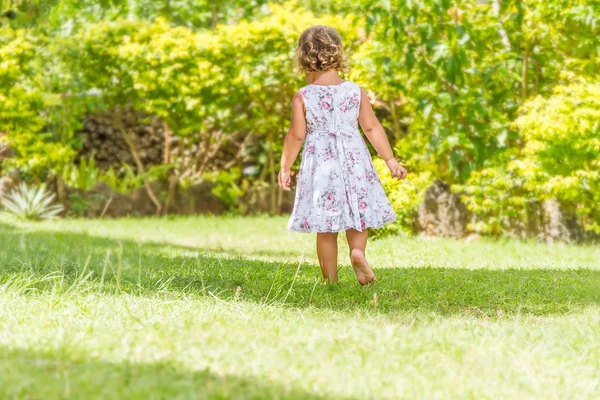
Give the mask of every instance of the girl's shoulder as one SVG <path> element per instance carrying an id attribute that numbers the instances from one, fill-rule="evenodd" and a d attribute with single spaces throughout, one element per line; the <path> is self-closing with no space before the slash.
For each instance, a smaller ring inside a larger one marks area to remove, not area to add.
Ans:
<path id="1" fill-rule="evenodd" d="M 359 86 L 358 84 L 352 81 L 346 80 L 344 80 L 344 81 L 338 84 L 325 85 L 311 84 L 306 85 L 301 88 L 301 90 L 304 89 L 308 90 L 310 89 L 314 89 L 318 90 L 320 89 L 337 88 L 347 86 L 345 85 L 351 86 L 351 85 L 355 86 Z"/>
<path id="2" fill-rule="evenodd" d="M 361 91 L 361 87 L 357 83 L 350 81 L 346 80 L 339 84 L 331 85 L 323 85 L 309 84 L 300 88 L 297 92 L 304 96 L 310 93 L 318 93 L 322 92 L 325 93 L 329 91 L 334 88 L 338 89 L 341 88 Z"/>

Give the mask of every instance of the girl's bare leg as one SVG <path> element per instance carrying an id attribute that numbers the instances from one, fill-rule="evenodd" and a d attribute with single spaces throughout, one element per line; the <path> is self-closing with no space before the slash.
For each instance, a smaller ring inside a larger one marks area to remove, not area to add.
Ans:
<path id="1" fill-rule="evenodd" d="M 337 282 L 338 278 L 337 269 L 337 239 L 338 233 L 317 233 L 317 253 L 323 276 L 325 282 Z"/>
<path id="2" fill-rule="evenodd" d="M 364 285 L 375 282 L 376 278 L 366 259 L 365 254 L 366 247 L 368 236 L 367 230 L 359 231 L 352 229 L 346 231 L 346 235 L 350 251 L 350 256 L 351 262 L 360 284 Z"/>

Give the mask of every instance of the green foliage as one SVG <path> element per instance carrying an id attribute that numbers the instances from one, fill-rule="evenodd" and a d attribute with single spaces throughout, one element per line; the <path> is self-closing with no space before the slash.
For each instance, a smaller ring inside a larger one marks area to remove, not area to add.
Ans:
<path id="1" fill-rule="evenodd" d="M 63 210 L 62 205 L 52 205 L 55 195 L 46 191 L 45 184 L 38 187 L 28 187 L 25 183 L 20 183 L 18 190 L 12 190 L 10 194 L 0 198 L 0 204 L 10 213 L 20 218 L 30 220 L 39 220 L 56 218 Z"/>
<path id="2" fill-rule="evenodd" d="M 108 171 L 100 174 L 99 179 L 100 180 L 108 184 L 113 189 L 122 194 L 128 194 L 132 192 L 143 185 L 143 182 L 140 178 L 130 166 L 124 165 L 119 172 L 115 172 L 114 168 L 111 166 Z"/>
<path id="3" fill-rule="evenodd" d="M 288 3 L 300 6 L 319 14 L 327 13 L 332 14 L 346 10 L 349 6 L 337 4 L 328 0 L 221 0 L 217 1 L 203 0 L 49 0 L 0 0 L 0 12 L 9 7 L 17 13 L 13 25 L 21 27 L 42 27 L 54 34 L 68 35 L 93 23 L 109 21 L 125 17 L 131 20 L 141 20 L 152 21 L 158 18 L 162 18 L 174 26 L 181 26 L 194 30 L 213 29 L 220 24 L 232 25 L 242 20 L 259 19 L 268 13 L 268 4 Z"/>
<path id="4" fill-rule="evenodd" d="M 116 109 L 127 106 L 161 118 L 172 135 L 182 137 L 181 144 L 202 150 L 187 157 L 182 150 L 169 167 L 140 176 L 126 170 L 110 170 L 98 177 L 125 194 L 152 177 L 175 174 L 183 186 L 199 181 L 206 172 L 238 166 L 258 167 L 253 177 L 221 177 L 223 198 L 235 207 L 236 187 L 260 181 L 271 185 L 272 211 L 277 211 L 276 165 L 289 115 L 289 100 L 302 83 L 290 62 L 301 30 L 313 24 L 328 24 L 340 30 L 354 66 L 349 77 L 372 93 L 374 107 L 401 158 L 420 177 L 398 187 L 385 183 L 398 212 L 400 229 L 407 230 L 425 184 L 440 177 L 464 192 L 470 208 L 482 216 L 474 230 L 498 235 L 527 214 L 527 204 L 551 197 L 576 208 L 588 230 L 599 230 L 595 206 L 596 171 L 595 128 L 588 128 L 589 137 L 573 131 L 570 118 L 552 120 L 570 134 L 575 132 L 581 144 L 570 144 L 552 135 L 556 128 L 548 122 L 535 130 L 532 121 L 550 114 L 568 115 L 550 102 L 561 95 L 552 89 L 563 83 L 565 70 L 586 79 L 598 74 L 600 5 L 592 0 L 477 1 L 473 0 L 444 1 L 356 0 L 352 2 L 233 0 L 219 2 L 142 0 L 75 1 L 71 0 L 22 0 L 9 3 L 18 13 L 16 20 L 3 20 L 0 36 L 0 128 L 16 152 L 16 157 L 2 161 L 4 167 L 18 167 L 26 180 L 41 181 L 52 175 L 62 175 L 79 187 L 89 187 L 92 181 L 72 168 L 79 144 L 74 135 L 86 111 Z M 592 122 L 594 114 L 585 115 L 593 91 L 570 94 L 579 102 L 566 105 L 573 117 Z M 551 167 L 553 158 L 576 149 L 582 156 Z M 518 118 L 521 105 L 530 117 Z"/>
<path id="5" fill-rule="evenodd" d="M 433 175 L 427 171 L 408 175 L 407 179 L 400 181 L 392 177 L 384 161 L 377 157 L 374 162 L 377 171 L 386 194 L 390 201 L 397 217 L 397 222 L 393 224 L 388 224 L 383 228 L 374 232 L 377 235 L 384 236 L 391 233 L 402 232 L 410 234 L 414 231 L 413 226 L 417 214 L 418 206 L 423 198 L 424 192 L 432 183 L 434 179 Z"/>
<path id="6" fill-rule="evenodd" d="M 517 224 L 526 224 L 530 217 L 529 206 L 535 204 L 538 200 L 535 195 L 524 188 L 524 178 L 516 175 L 515 171 L 511 171 L 500 168 L 487 168 L 473 173 L 464 185 L 453 185 L 452 190 L 463 194 L 462 199 L 466 206 L 476 217 L 474 221 L 467 226 L 468 231 L 497 236 L 509 231 Z"/>
<path id="7" fill-rule="evenodd" d="M 569 69 L 585 76 L 598 74 L 597 26 L 600 19 L 600 8 L 596 1 L 563 0 L 523 2 L 516 0 L 480 4 L 474 0 L 444 1 L 435 0 L 413 1 L 379 1 L 365 0 L 356 2 L 363 8 L 366 17 L 366 29 L 370 38 L 357 55 L 353 76 L 377 93 L 377 106 L 393 136 L 400 140 L 399 148 L 407 159 L 416 161 L 423 167 L 434 165 L 439 168 L 438 176 L 453 182 L 464 182 L 474 170 L 490 167 L 497 154 L 518 145 L 519 136 L 510 124 L 517 115 L 517 107 L 533 95 L 550 93 L 551 89 L 560 79 L 560 71 Z"/>
<path id="8" fill-rule="evenodd" d="M 270 116 L 276 117 L 277 129 L 281 130 L 286 118 L 288 98 L 298 88 L 291 62 L 291 56 L 298 36 L 302 29 L 316 22 L 341 25 L 343 21 L 333 16 L 318 21 L 308 12 L 297 11 L 294 19 L 288 18 L 293 8 L 272 6 L 269 15 L 257 22 L 244 22 L 230 26 L 222 25 L 211 31 L 196 33 L 182 27 L 171 27 L 164 18 L 153 22 L 120 20 L 110 24 L 100 23 L 90 26 L 75 37 L 76 46 L 67 50 L 65 55 L 78 70 L 89 87 L 99 89 L 108 107 L 130 105 L 137 109 L 161 117 L 177 135 L 189 135 L 201 129 L 217 130 L 226 128 L 230 134 L 251 123 L 256 123 L 253 128 L 261 133 L 274 126 Z"/>
<path id="9" fill-rule="evenodd" d="M 587 81 L 580 79 L 572 83 L 556 87 L 552 95 L 547 98 L 538 97 L 523 107 L 523 115 L 516 120 L 515 125 L 522 135 L 524 142 L 522 157 L 509 163 L 509 169 L 514 169 L 517 174 L 525 179 L 525 188 L 535 193 L 541 198 L 556 198 L 563 203 L 575 205 L 578 214 L 584 221 L 586 229 L 600 233 L 600 211 L 597 207 L 600 201 L 600 83 Z"/>
<path id="10" fill-rule="evenodd" d="M 5 158 L 6 154 L 8 151 L 8 142 L 5 138 L 6 134 L 2 132 L 0 132 L 0 172 L 1 170 L 2 165 L 1 163 L 4 158 Z"/>
<path id="11" fill-rule="evenodd" d="M 79 165 L 66 165 L 63 171 L 63 179 L 65 183 L 72 187 L 85 191 L 92 189 L 97 182 L 99 175 L 99 171 L 96 166 L 93 156 L 89 161 L 84 158 L 79 159 Z"/>
<path id="12" fill-rule="evenodd" d="M 228 171 L 222 171 L 206 174 L 205 179 L 216 184 L 212 191 L 212 193 L 226 205 L 229 210 L 236 211 L 240 211 L 240 200 L 245 194 L 247 187 L 247 180 L 241 185 L 238 183 L 241 177 L 241 172 L 239 168 L 234 168 Z"/>
<path id="13" fill-rule="evenodd" d="M 63 100 L 60 95 L 49 88 L 45 79 L 44 64 L 45 52 L 39 48 L 45 46 L 44 41 L 27 30 L 0 29 L 0 110 L 0 132 L 5 132 L 7 139 L 16 153 L 16 157 L 2 161 L 7 167 L 19 167 L 23 174 L 37 179 L 44 176 L 49 171 L 59 171 L 63 165 L 69 164 L 73 160 L 75 153 L 70 145 L 66 143 L 70 138 L 69 133 L 65 134 L 64 130 L 70 130 L 71 118 L 59 129 L 53 124 L 70 100 Z"/>
<path id="14" fill-rule="evenodd" d="M 98 23 L 79 33 L 75 39 L 76 45 L 64 52 L 88 86 L 98 90 L 106 106 L 113 108 L 128 106 L 160 117 L 168 125 L 175 135 L 186 136 L 191 144 L 211 142 L 232 141 L 243 138 L 248 147 L 243 149 L 245 157 L 252 157 L 261 168 L 259 177 L 271 182 L 272 190 L 276 191 L 276 159 L 288 120 L 289 100 L 300 85 L 292 63 L 292 57 L 298 37 L 304 29 L 315 23 L 328 24 L 339 28 L 350 44 L 354 41 L 349 16 L 346 20 L 332 15 L 316 19 L 312 13 L 289 6 L 270 5 L 263 19 L 243 21 L 236 25 L 219 25 L 214 30 L 197 33 L 182 27 L 173 27 L 163 18 L 154 22 L 122 20 L 111 23 Z M 195 165 L 186 165 L 187 170 L 198 169 L 199 160 Z"/>
<path id="15" fill-rule="evenodd" d="M 546 98 L 540 96 L 523 105 L 521 116 L 514 123 L 522 138 L 523 144 L 520 152 L 504 162 L 504 166 L 486 169 L 473 174 L 465 185 L 455 187 L 465 194 L 464 198 L 469 209 L 482 218 L 472 230 L 494 234 L 503 233 L 510 221 L 526 221 L 528 217 L 528 204 L 547 199 L 557 199 L 563 204 L 575 209 L 587 231 L 600 232 L 600 213 L 597 206 L 600 202 L 600 164 L 598 157 L 600 150 L 600 83 L 570 77 L 571 83 L 555 87 L 552 95 Z"/>
<path id="16" fill-rule="evenodd" d="M 166 180 L 171 166 L 169 165 L 158 165 L 151 168 L 143 174 L 137 172 L 127 164 L 123 164 L 119 171 L 115 171 L 112 165 L 107 172 L 100 172 L 100 173 L 97 179 L 106 183 L 115 190 L 120 193 L 125 195 L 129 194 L 138 188 L 143 186 L 145 181 Z"/>
<path id="17" fill-rule="evenodd" d="M 72 192 L 68 194 L 69 210 L 69 216 L 81 217 L 84 216 L 88 208 L 88 203 L 84 197 L 80 193 L 76 192 Z"/>
<path id="18" fill-rule="evenodd" d="M 92 23 L 109 20 L 114 20 L 125 16 L 132 20 L 153 20 L 157 18 L 163 18 L 173 25 L 183 26 L 192 29 L 202 29 L 214 27 L 217 23 L 232 23 L 244 18 L 248 18 L 260 12 L 262 6 L 266 4 L 268 0 L 221 0 L 217 2 L 208 0 L 100 0 L 23 0 L 11 2 L 18 16 L 15 22 L 16 26 L 41 26 L 62 34 L 69 34 L 75 30 L 81 29 Z M 1 1 L 0 10 L 4 10 Z"/>

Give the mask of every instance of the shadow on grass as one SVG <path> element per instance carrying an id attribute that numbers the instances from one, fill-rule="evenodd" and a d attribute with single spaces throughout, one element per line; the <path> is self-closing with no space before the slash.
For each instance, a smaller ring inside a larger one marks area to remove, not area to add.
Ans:
<path id="1" fill-rule="evenodd" d="M 116 290 L 138 295 L 149 295 L 166 291 L 174 291 L 188 294 L 215 297 L 227 301 L 236 299 L 258 303 L 270 303 L 295 307 L 310 307 L 342 311 L 366 310 L 387 313 L 419 311 L 445 314 L 470 313 L 474 315 L 493 316 L 521 313 L 540 315 L 562 314 L 600 303 L 600 270 L 507 269 L 503 270 L 423 268 L 388 268 L 377 270 L 378 283 L 372 287 L 362 288 L 356 282 L 351 268 L 343 268 L 340 274 L 341 284 L 325 286 L 319 283 L 320 271 L 315 265 L 269 262 L 233 257 L 227 258 L 203 254 L 190 248 L 163 243 L 151 243 L 139 244 L 130 240 L 117 240 L 80 233 L 56 232 L 24 232 L 7 225 L 0 224 L 0 285 L 16 277 L 28 277 L 31 282 L 29 289 L 49 290 L 57 284 L 68 285 L 87 277 L 87 282 L 93 282 L 93 290 L 112 292 Z M 51 275 L 57 279 L 41 279 Z"/>
<path id="2" fill-rule="evenodd" d="M 287 388 L 282 385 L 253 377 L 244 377 L 216 374 L 208 370 L 198 371 L 185 371 L 170 363 L 135 364 L 126 362 L 114 363 L 101 360 L 77 358 L 60 352 L 44 353 L 0 347 L 0 397 L 4 399 L 88 399 L 97 398 L 120 399 L 132 398 L 139 399 L 167 399 L 171 398 L 200 399 L 218 398 L 223 399 L 278 399 L 282 398 L 305 399 L 321 399 L 326 397 L 294 388 Z"/>

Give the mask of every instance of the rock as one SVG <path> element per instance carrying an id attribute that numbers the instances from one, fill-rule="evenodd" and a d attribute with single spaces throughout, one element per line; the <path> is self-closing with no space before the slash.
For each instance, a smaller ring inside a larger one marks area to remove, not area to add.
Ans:
<path id="1" fill-rule="evenodd" d="M 132 214 L 133 206 L 133 201 L 128 197 L 116 191 L 104 182 L 98 182 L 91 190 L 84 192 L 78 189 L 67 187 L 66 189 L 69 208 L 69 213 L 90 218 L 107 217 L 124 217 Z"/>
<path id="2" fill-rule="evenodd" d="M 222 201 L 213 194 L 214 183 L 206 181 L 191 186 L 185 190 L 179 187 L 176 188 L 174 197 L 167 211 L 168 214 L 188 215 L 205 214 L 221 214 L 227 210 Z M 149 197 L 145 187 L 141 187 L 132 192 L 133 207 L 135 215 L 156 215 L 156 207 Z M 163 208 L 168 196 L 169 188 L 168 182 L 162 181 L 152 181 L 150 186 L 155 196 L 162 202 Z"/>
<path id="3" fill-rule="evenodd" d="M 469 243 L 480 240 L 481 238 L 481 236 L 479 234 L 475 233 L 471 233 L 465 238 L 465 242 L 468 243 Z"/>
<path id="4" fill-rule="evenodd" d="M 131 199 L 133 203 L 133 215 L 140 216 L 149 216 L 157 214 L 157 207 L 152 201 L 145 186 L 142 186 L 134 190 L 131 195 Z M 168 183 L 164 181 L 157 181 L 159 180 L 148 183 L 155 197 L 163 204 L 168 192 Z"/>
<path id="5" fill-rule="evenodd" d="M 450 186 L 440 180 L 436 180 L 431 187 L 426 190 L 424 197 L 418 208 L 418 222 L 419 228 L 425 235 L 430 236 L 452 237 L 456 238 L 464 236 L 469 218 L 469 213 L 457 194 L 450 191 Z"/>
<path id="6" fill-rule="evenodd" d="M 242 213 L 246 214 L 267 213 L 271 211 L 270 202 L 270 188 L 268 184 L 264 182 L 255 182 L 254 184 L 248 187 L 241 202 L 243 206 Z"/>
<path id="7" fill-rule="evenodd" d="M 544 200 L 541 204 L 542 215 L 541 216 L 541 239 L 549 243 L 560 242 L 581 242 L 584 238 L 584 230 L 574 210 L 563 205 L 558 201 L 553 199 L 551 200 Z"/>
<path id="8" fill-rule="evenodd" d="M 101 203 L 97 204 L 102 206 L 95 209 L 89 210 L 88 212 L 94 212 L 97 216 L 118 217 L 129 216 L 133 210 L 133 201 L 127 196 L 120 193 L 113 189 L 107 184 L 104 182 L 99 182 L 85 195 L 89 198 L 93 197 L 97 199 L 102 199 Z"/>
<path id="9" fill-rule="evenodd" d="M 222 201 L 215 196 L 212 192 L 215 184 L 211 182 L 205 181 L 191 186 L 186 190 L 179 188 L 177 190 L 176 200 L 174 205 L 178 214 L 188 215 L 199 214 L 221 214 L 225 212 L 226 208 Z"/>
<path id="10" fill-rule="evenodd" d="M 244 196 L 241 200 L 241 213 L 247 215 L 265 213 L 271 213 L 271 189 L 269 184 L 264 182 L 255 182 L 254 184 L 248 187 Z M 293 208 L 295 197 L 295 190 L 282 191 L 278 186 L 276 189 L 276 201 L 278 204 L 278 212 L 283 213 L 291 213 Z"/>
<path id="11" fill-rule="evenodd" d="M 93 155 L 99 168 L 105 170 L 111 167 L 118 171 L 124 163 L 130 165 L 133 170 L 137 172 L 137 166 L 132 156 L 129 148 L 118 123 L 117 117 L 121 115 L 123 119 L 123 127 L 126 132 L 130 132 L 133 143 L 144 165 L 148 169 L 153 166 L 162 164 L 164 157 L 164 145 L 165 139 L 161 121 L 157 118 L 150 118 L 146 114 L 129 109 L 124 109 L 120 115 L 118 111 L 108 111 L 95 113 L 87 115 L 82 128 L 77 134 L 82 140 L 82 147 L 77 156 L 77 161 L 81 158 L 89 158 Z"/>
<path id="12" fill-rule="evenodd" d="M 9 146 L 7 146 L 3 147 L 2 143 L 0 141 L 0 161 L 10 158 L 15 157 L 16 153 L 15 149 Z"/>

